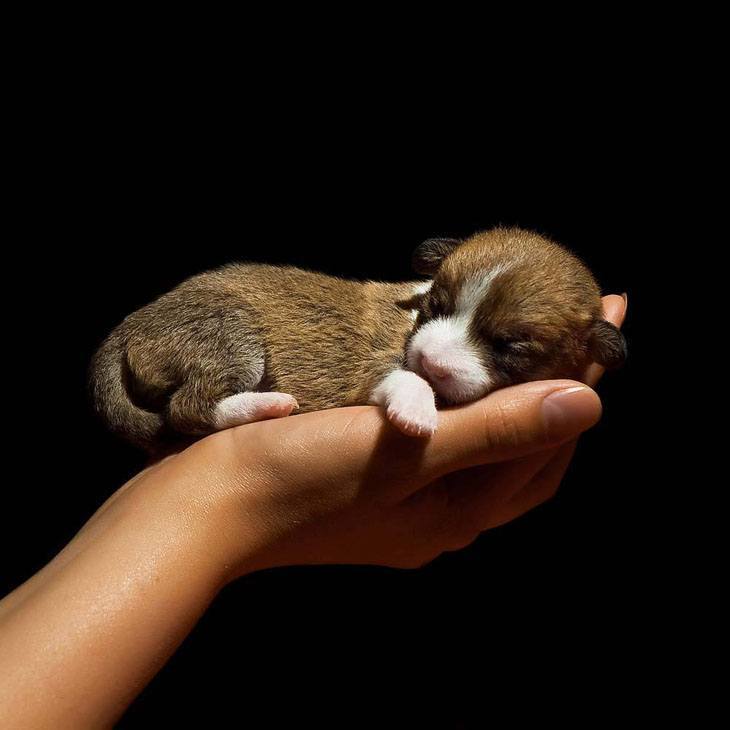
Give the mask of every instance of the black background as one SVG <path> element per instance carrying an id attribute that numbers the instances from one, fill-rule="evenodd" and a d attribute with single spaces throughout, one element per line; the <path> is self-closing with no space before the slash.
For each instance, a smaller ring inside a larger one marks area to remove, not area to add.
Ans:
<path id="1" fill-rule="evenodd" d="M 204 717 L 242 722 L 254 712 L 265 712 L 271 725 L 301 722 L 347 726 L 372 715 L 382 724 L 457 726 L 467 715 L 507 710 L 518 718 L 529 710 L 560 716 L 576 711 L 575 696 L 590 700 L 603 714 L 619 714 L 642 689 L 644 662 L 653 640 L 652 556 L 645 511 L 652 485 L 640 445 L 648 423 L 639 387 L 651 374 L 645 335 L 649 294 L 646 271 L 658 248 L 646 183 L 658 175 L 656 150 L 647 149 L 640 130 L 578 124 L 558 131 L 527 124 L 508 138 L 488 132 L 467 141 L 451 131 L 433 136 L 408 125 L 393 131 L 382 119 L 376 134 L 364 119 L 358 126 L 303 124 L 304 110 L 290 109 L 295 119 L 261 126 L 239 115 L 236 125 L 207 124 L 203 133 L 182 113 L 159 115 L 151 99 L 131 108 L 103 95 L 73 98 L 73 113 L 48 136 L 29 134 L 36 147 L 20 193 L 27 210 L 18 323 L 11 327 L 14 357 L 13 430 L 3 440 L 22 466 L 12 478 L 13 506 L 2 511 L 2 530 L 14 537 L 2 560 L 2 591 L 11 589 L 51 559 L 110 493 L 143 466 L 142 457 L 106 433 L 92 417 L 85 394 L 86 367 L 102 337 L 127 314 L 193 273 L 234 260 L 282 262 L 355 278 L 408 279 L 411 249 L 434 235 L 464 235 L 500 223 L 536 228 L 570 247 L 592 268 L 606 293 L 628 292 L 628 365 L 600 383 L 605 411 L 601 423 L 584 437 L 558 497 L 518 521 L 488 533 L 463 552 L 444 556 L 419 571 L 339 567 L 282 569 L 247 577 L 226 588 L 175 656 L 132 705 L 121 727 L 143 727 Z"/>

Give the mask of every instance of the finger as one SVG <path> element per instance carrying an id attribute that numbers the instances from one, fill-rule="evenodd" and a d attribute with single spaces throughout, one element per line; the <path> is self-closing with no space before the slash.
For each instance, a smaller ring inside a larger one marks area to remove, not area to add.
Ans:
<path id="1" fill-rule="evenodd" d="M 433 486 L 419 492 L 411 498 L 416 505 L 421 498 L 434 503 L 430 498 L 435 496 L 440 515 L 437 528 L 438 537 L 446 542 L 446 550 L 458 550 L 474 541 L 482 532 L 509 522 L 550 497 L 555 492 L 575 450 L 576 441 L 572 441 L 558 448 L 503 465 L 490 465 L 474 468 L 448 476 Z"/>
<path id="2" fill-rule="evenodd" d="M 505 462 L 484 465 L 450 473 L 435 482 L 431 488 L 442 491 L 450 507 L 458 511 L 463 507 L 463 511 L 471 513 L 480 522 L 479 514 L 484 511 L 489 511 L 504 503 L 508 502 L 534 478 L 556 454 L 559 446 L 528 456 Z"/>
<path id="3" fill-rule="evenodd" d="M 628 298 L 626 293 L 619 295 L 607 295 L 602 298 L 604 318 L 616 326 L 620 328 L 625 320 L 628 303 Z"/>
<path id="4" fill-rule="evenodd" d="M 521 490 L 540 472 L 556 453 L 558 449 L 551 449 L 535 455 L 503 463 L 480 466 L 447 475 L 410 497 L 417 502 L 424 498 L 431 501 L 434 496 L 443 516 L 439 528 L 444 534 L 457 537 L 456 547 L 469 543 L 485 530 L 508 519 L 505 515 L 512 515 L 511 499 Z"/>
<path id="5" fill-rule="evenodd" d="M 603 298 L 603 304 L 604 318 L 616 326 L 620 328 L 624 322 L 627 310 L 627 294 L 619 295 L 608 295 Z M 603 374 L 605 369 L 596 363 L 592 363 L 586 370 L 582 379 L 587 384 L 594 388 Z"/>
<path id="6" fill-rule="evenodd" d="M 506 504 L 500 513 L 495 513 L 495 519 L 492 524 L 487 524 L 486 529 L 504 524 L 520 516 L 554 496 L 573 457 L 577 445 L 577 441 L 572 441 L 560 447 L 556 454 L 535 477 Z"/>
<path id="7" fill-rule="evenodd" d="M 523 457 L 556 446 L 573 439 L 596 423 L 601 416 L 601 403 L 595 392 L 586 386 L 570 380 L 532 382 L 499 390 L 474 403 L 442 412 L 438 430 L 425 447 L 422 456 L 422 465 L 425 472 L 437 477 L 456 470 Z"/>

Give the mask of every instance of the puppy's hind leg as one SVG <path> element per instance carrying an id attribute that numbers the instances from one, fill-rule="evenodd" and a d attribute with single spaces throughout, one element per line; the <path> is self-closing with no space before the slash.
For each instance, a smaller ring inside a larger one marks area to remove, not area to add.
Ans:
<path id="1" fill-rule="evenodd" d="M 200 435 L 257 421 L 287 416 L 298 407 L 297 401 L 289 394 L 277 392 L 255 392 L 246 390 L 243 384 L 214 386 L 211 382 L 196 378 L 192 378 L 172 395 L 167 408 L 167 423 L 176 431 L 183 434 Z"/>
<path id="2" fill-rule="evenodd" d="M 265 374 L 264 353 L 256 334 L 249 326 L 250 314 L 226 310 L 210 313 L 209 321 L 200 315 L 196 322 L 197 330 L 189 333 L 185 341 L 186 349 L 178 348 L 180 370 L 185 376 L 182 384 L 169 400 L 166 415 L 168 424 L 175 431 L 186 434 L 200 435 L 256 421 L 289 415 L 299 405 L 290 394 L 275 392 L 258 392 Z"/>

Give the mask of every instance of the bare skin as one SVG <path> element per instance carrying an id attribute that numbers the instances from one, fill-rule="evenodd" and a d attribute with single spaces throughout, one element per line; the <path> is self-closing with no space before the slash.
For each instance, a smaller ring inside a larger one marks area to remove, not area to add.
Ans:
<path id="1" fill-rule="evenodd" d="M 179 645 L 223 586 L 240 575 L 275 566 L 320 563 L 360 563 L 417 568 L 442 553 L 469 545 L 481 532 L 514 519 L 554 495 L 571 459 L 578 435 L 599 420 L 602 406 L 594 390 L 574 381 L 543 381 L 503 389 L 469 405 L 440 412 L 437 433 L 425 442 L 396 433 L 376 407 L 343 408 L 252 424 L 215 434 L 143 471 L 113 494 L 53 561 L 0 602 L 0 728 L 110 728 Z M 611 295 L 603 300 L 606 318 L 620 326 L 625 314 L 625 299 Z M 584 381 L 593 387 L 601 374 L 600 367 L 590 366 Z"/>

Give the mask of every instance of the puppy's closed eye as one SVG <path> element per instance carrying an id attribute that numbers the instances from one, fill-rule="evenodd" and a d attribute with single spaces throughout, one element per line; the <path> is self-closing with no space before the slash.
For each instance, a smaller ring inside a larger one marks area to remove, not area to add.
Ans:
<path id="1" fill-rule="evenodd" d="M 500 336 L 492 338 L 492 344 L 495 349 L 500 350 L 508 350 L 518 346 L 523 343 L 521 340 L 514 338 Z"/>
<path id="2" fill-rule="evenodd" d="M 491 338 L 491 343 L 494 350 L 499 354 L 519 355 L 524 354 L 526 355 L 535 349 L 534 343 L 528 338 L 523 336 L 497 336 Z"/>

